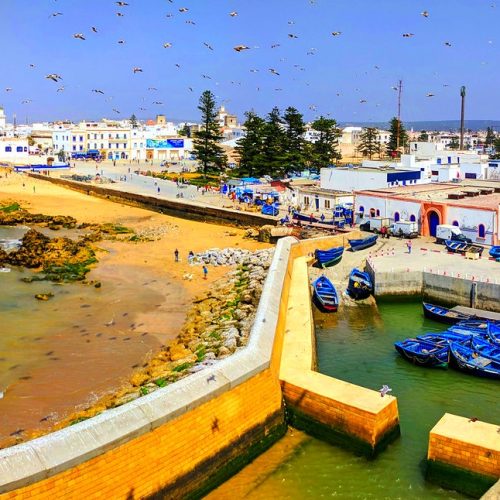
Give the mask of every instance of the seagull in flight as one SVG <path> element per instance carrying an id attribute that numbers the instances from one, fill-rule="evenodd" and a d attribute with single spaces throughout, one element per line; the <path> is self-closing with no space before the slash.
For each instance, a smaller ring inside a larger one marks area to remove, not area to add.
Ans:
<path id="1" fill-rule="evenodd" d="M 114 108 L 113 107 L 112 111 L 118 114 L 120 114 L 122 113 L 118 110 Z"/>
<path id="2" fill-rule="evenodd" d="M 208 48 L 208 49 L 213 51 L 214 50 L 212 46 L 209 44 L 205 42 L 203 42 L 204 46 Z"/>
<path id="3" fill-rule="evenodd" d="M 179 9 L 178 8 L 179 12 L 183 13 L 188 12 L 189 9 L 185 7 L 180 8 Z"/>
<path id="4" fill-rule="evenodd" d="M 445 43 L 444 41 L 444 45 L 448 47 L 452 47 L 452 44 L 450 42 L 446 41 Z"/>
<path id="5" fill-rule="evenodd" d="M 77 34 L 73 34 L 73 38 L 82 40 L 86 40 L 86 39 L 82 33 L 75 33 Z"/>
<path id="6" fill-rule="evenodd" d="M 184 22 L 187 24 L 193 25 L 197 24 L 195 22 L 191 20 L 188 20 Z"/>
<path id="7" fill-rule="evenodd" d="M 99 89 L 92 89 L 92 92 L 104 95 L 104 91 L 103 91 Z"/>
<path id="8" fill-rule="evenodd" d="M 49 16 L 49 18 L 54 17 L 60 16 L 64 14 L 60 12 L 55 12 L 53 13 Z"/>
<path id="9" fill-rule="evenodd" d="M 277 44 L 275 44 L 271 45 L 271 49 L 273 49 L 281 46 L 280 45 L 278 42 Z"/>
<path id="10" fill-rule="evenodd" d="M 49 74 L 44 78 L 49 79 L 53 81 L 56 82 L 63 79 L 62 78 L 60 75 L 56 74 Z"/>
<path id="11" fill-rule="evenodd" d="M 121 1 L 116 1 L 115 3 L 120 7 L 129 6 L 129 4 L 125 2 Z"/>
<path id="12" fill-rule="evenodd" d="M 153 104 L 158 105 L 163 105 L 163 102 L 159 101 L 154 101 Z"/>
<path id="13" fill-rule="evenodd" d="M 22 101 L 21 100 L 21 104 L 28 104 L 32 102 L 32 100 L 30 99 L 26 99 Z"/>
<path id="14" fill-rule="evenodd" d="M 118 12 L 117 11 L 116 16 L 120 17 L 124 17 L 124 14 L 120 12 Z"/>
<path id="15" fill-rule="evenodd" d="M 331 33 L 335 38 L 335 36 L 339 36 L 343 33 L 339 31 L 335 31 Z"/>
<path id="16" fill-rule="evenodd" d="M 172 43 L 170 42 L 165 42 L 163 45 L 164 48 L 170 48 L 172 47 Z"/>
<path id="17" fill-rule="evenodd" d="M 4 91 L 9 92 L 13 90 L 13 89 L 9 87 L 8 87 L 4 89 L 6 90 Z"/>
<path id="18" fill-rule="evenodd" d="M 124 44 L 126 43 L 125 40 L 121 39 L 116 42 L 119 44 Z"/>
<path id="19" fill-rule="evenodd" d="M 245 45 L 238 45 L 232 48 L 238 52 L 245 51 L 243 50 L 248 50 L 251 48 Z"/>
<path id="20" fill-rule="evenodd" d="M 423 10 L 425 11 L 421 12 L 421 15 L 426 18 L 430 17 L 429 16 L 429 12 L 427 10 Z"/>
<path id="21" fill-rule="evenodd" d="M 62 86 L 60 87 L 55 91 L 60 92 L 61 92 L 65 90 L 65 88 L 66 87 Z"/>
<path id="22" fill-rule="evenodd" d="M 94 33 L 97 33 L 98 31 L 96 27 L 92 26 L 91 28 Z"/>
<path id="23" fill-rule="evenodd" d="M 233 11 L 228 14 L 232 17 L 234 17 L 238 16 L 238 13 L 236 11 Z"/>
<path id="24" fill-rule="evenodd" d="M 155 87 L 148 87 L 148 91 L 156 91 L 159 90 Z"/>
<path id="25" fill-rule="evenodd" d="M 414 34 L 412 33 L 403 33 L 402 36 L 406 38 L 409 38 L 414 36 Z"/>
<path id="26" fill-rule="evenodd" d="M 298 36 L 294 34 L 288 34 L 288 37 L 292 39 L 298 39 Z"/>
<path id="27" fill-rule="evenodd" d="M 269 71 L 273 74 L 278 76 L 281 74 L 278 72 L 273 68 L 269 68 Z"/>
<path id="28" fill-rule="evenodd" d="M 432 93 L 428 93 L 427 92 L 426 97 L 433 97 L 436 95 Z"/>
<path id="29" fill-rule="evenodd" d="M 140 72 L 142 73 L 143 72 L 142 68 L 138 67 L 134 67 L 132 70 L 135 75 L 137 73 Z"/>

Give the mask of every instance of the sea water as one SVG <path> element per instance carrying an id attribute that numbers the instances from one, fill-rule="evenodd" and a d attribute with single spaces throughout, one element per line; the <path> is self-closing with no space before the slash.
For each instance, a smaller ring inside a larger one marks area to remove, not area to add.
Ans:
<path id="1" fill-rule="evenodd" d="M 348 499 L 457 499 L 466 497 L 456 492 L 442 489 L 425 481 L 424 468 L 430 430 L 446 412 L 466 417 L 474 417 L 490 423 L 500 424 L 499 381 L 476 378 L 451 369 L 434 369 L 415 366 L 401 358 L 393 347 L 394 342 L 428 332 L 447 329 L 444 325 L 423 318 L 420 301 L 380 302 L 378 312 L 362 307 L 346 308 L 337 315 L 318 315 L 315 319 L 319 372 L 375 390 L 386 384 L 392 388 L 392 394 L 397 397 L 401 424 L 401 437 L 394 442 L 373 461 L 308 436 L 281 464 L 259 472 L 244 488 L 246 498 L 290 498 L 294 499 L 334 497 Z M 222 486 L 219 490 L 222 498 L 225 494 Z"/>

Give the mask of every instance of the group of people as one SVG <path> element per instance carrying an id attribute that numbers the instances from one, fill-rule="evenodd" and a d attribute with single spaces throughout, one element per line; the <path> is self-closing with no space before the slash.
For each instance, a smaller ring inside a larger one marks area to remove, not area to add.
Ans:
<path id="1" fill-rule="evenodd" d="M 188 254 L 188 262 L 191 266 L 196 255 L 194 253 L 191 249 Z M 202 265 L 203 278 L 207 280 L 208 273 L 208 269 L 206 265 Z M 174 251 L 174 256 L 175 262 L 179 262 L 179 250 L 176 248 Z"/>
<path id="2" fill-rule="evenodd" d="M 384 239 L 384 238 L 389 239 L 390 237 L 390 231 L 388 227 L 386 226 L 382 226 L 380 232 L 381 238 Z"/>

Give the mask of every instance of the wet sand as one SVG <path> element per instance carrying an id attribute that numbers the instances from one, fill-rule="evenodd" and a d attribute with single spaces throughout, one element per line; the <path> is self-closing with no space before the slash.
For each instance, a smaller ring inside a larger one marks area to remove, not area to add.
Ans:
<path id="1" fill-rule="evenodd" d="M 28 301 L 17 305 L 13 327 L 1 333 L 13 339 L 7 353 L 0 354 L 0 382 L 8 386 L 0 403 L 0 445 L 11 444 L 22 429 L 25 436 L 38 429 L 44 429 L 71 412 L 122 386 L 139 367 L 164 344 L 175 338 L 183 323 L 192 300 L 228 271 L 223 268 L 209 268 L 208 280 L 203 280 L 201 267 L 187 264 L 187 255 L 190 250 L 197 252 L 208 248 L 237 246 L 254 250 L 268 246 L 243 238 L 243 230 L 175 218 L 87 196 L 41 181 L 35 181 L 11 173 L 8 178 L 0 178 L 0 203 L 12 200 L 31 211 L 52 215 L 71 215 L 80 222 L 119 223 L 138 231 L 166 228 L 166 234 L 158 241 L 136 243 L 112 241 L 99 242 L 98 263 L 86 278 L 103 283 L 99 289 L 77 283 L 63 286 L 45 283 L 45 289 L 53 288 L 54 298 L 46 302 Z M 31 298 L 42 284 L 23 284 Z M 182 262 L 174 263 L 174 251 L 177 247 Z M 193 274 L 193 281 L 182 279 L 186 273 Z"/>

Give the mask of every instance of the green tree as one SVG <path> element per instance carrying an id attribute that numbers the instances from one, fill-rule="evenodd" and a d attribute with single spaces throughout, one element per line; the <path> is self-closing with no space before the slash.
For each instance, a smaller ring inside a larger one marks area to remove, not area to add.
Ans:
<path id="1" fill-rule="evenodd" d="M 66 155 L 64 149 L 63 147 L 62 150 L 61 148 L 57 154 L 58 160 L 62 162 L 65 161 Z"/>
<path id="2" fill-rule="evenodd" d="M 305 141 L 303 136 L 305 132 L 305 124 L 303 120 L 303 116 L 295 107 L 288 107 L 285 111 L 283 117 L 283 121 L 286 128 L 284 150 L 286 159 L 285 168 L 285 175 L 292 171 L 303 170 L 306 164 L 305 149 Z"/>
<path id="3" fill-rule="evenodd" d="M 428 133 L 424 130 L 422 130 L 417 140 L 420 142 L 427 142 L 429 141 L 429 137 Z"/>
<path id="4" fill-rule="evenodd" d="M 375 153 L 380 153 L 381 148 L 378 139 L 378 133 L 377 129 L 372 127 L 367 127 L 362 133 L 360 137 L 360 143 L 358 149 L 364 156 L 368 156 L 370 160 Z"/>
<path id="5" fill-rule="evenodd" d="M 493 158 L 498 159 L 500 159 L 500 137 L 496 137 L 494 141 L 493 145 L 495 149 L 495 153 L 493 156 Z"/>
<path id="6" fill-rule="evenodd" d="M 179 128 L 178 135 L 181 136 L 190 138 L 191 136 L 191 131 L 190 127 L 186 124 L 180 129 Z"/>
<path id="7" fill-rule="evenodd" d="M 328 167 L 333 162 L 342 158 L 338 145 L 341 132 L 337 126 L 336 120 L 326 118 L 321 116 L 311 124 L 312 129 L 319 132 L 319 138 L 312 144 L 313 162 L 319 168 Z"/>
<path id="8" fill-rule="evenodd" d="M 201 123 L 200 130 L 194 134 L 193 149 L 201 166 L 204 175 L 205 177 L 209 170 L 220 172 L 227 163 L 227 158 L 222 148 L 219 143 L 223 137 L 218 123 L 216 119 L 218 113 L 216 107 L 215 97 L 211 91 L 207 90 L 201 94 L 198 108 L 201 112 Z"/>
<path id="9" fill-rule="evenodd" d="M 408 135 L 401 121 L 397 117 L 393 117 L 390 122 L 390 126 L 389 128 L 390 134 L 390 138 L 388 143 L 386 147 L 387 151 L 390 155 L 399 156 L 401 152 L 406 146 L 408 142 Z M 399 151 L 398 148 L 398 129 L 399 131 Z"/>
<path id="10" fill-rule="evenodd" d="M 267 173 L 265 169 L 264 158 L 266 139 L 265 133 L 266 131 L 266 124 L 265 120 L 252 111 L 247 111 L 245 114 L 246 120 L 243 125 L 246 130 L 246 135 L 237 141 L 236 150 L 240 158 L 239 165 L 240 176 L 260 176 Z"/>
<path id="11" fill-rule="evenodd" d="M 448 144 L 448 148 L 454 150 L 458 150 L 459 148 L 459 143 L 458 136 L 454 136 L 451 138 L 451 142 Z"/>
<path id="12" fill-rule="evenodd" d="M 137 116 L 136 118 L 135 114 L 132 114 L 129 121 L 132 128 L 134 129 L 138 128 Z"/>
<path id="13" fill-rule="evenodd" d="M 266 173 L 272 177 L 283 177 L 287 169 L 287 156 L 284 146 L 286 142 L 286 135 L 283 126 L 283 121 L 280 114 L 280 110 L 275 106 L 267 116 L 264 130 L 265 144 L 263 158 L 265 167 L 267 171 Z"/>
<path id="14" fill-rule="evenodd" d="M 487 132 L 485 140 L 485 143 L 486 147 L 491 147 L 493 144 L 495 140 L 495 135 L 492 127 L 487 127 Z"/>

